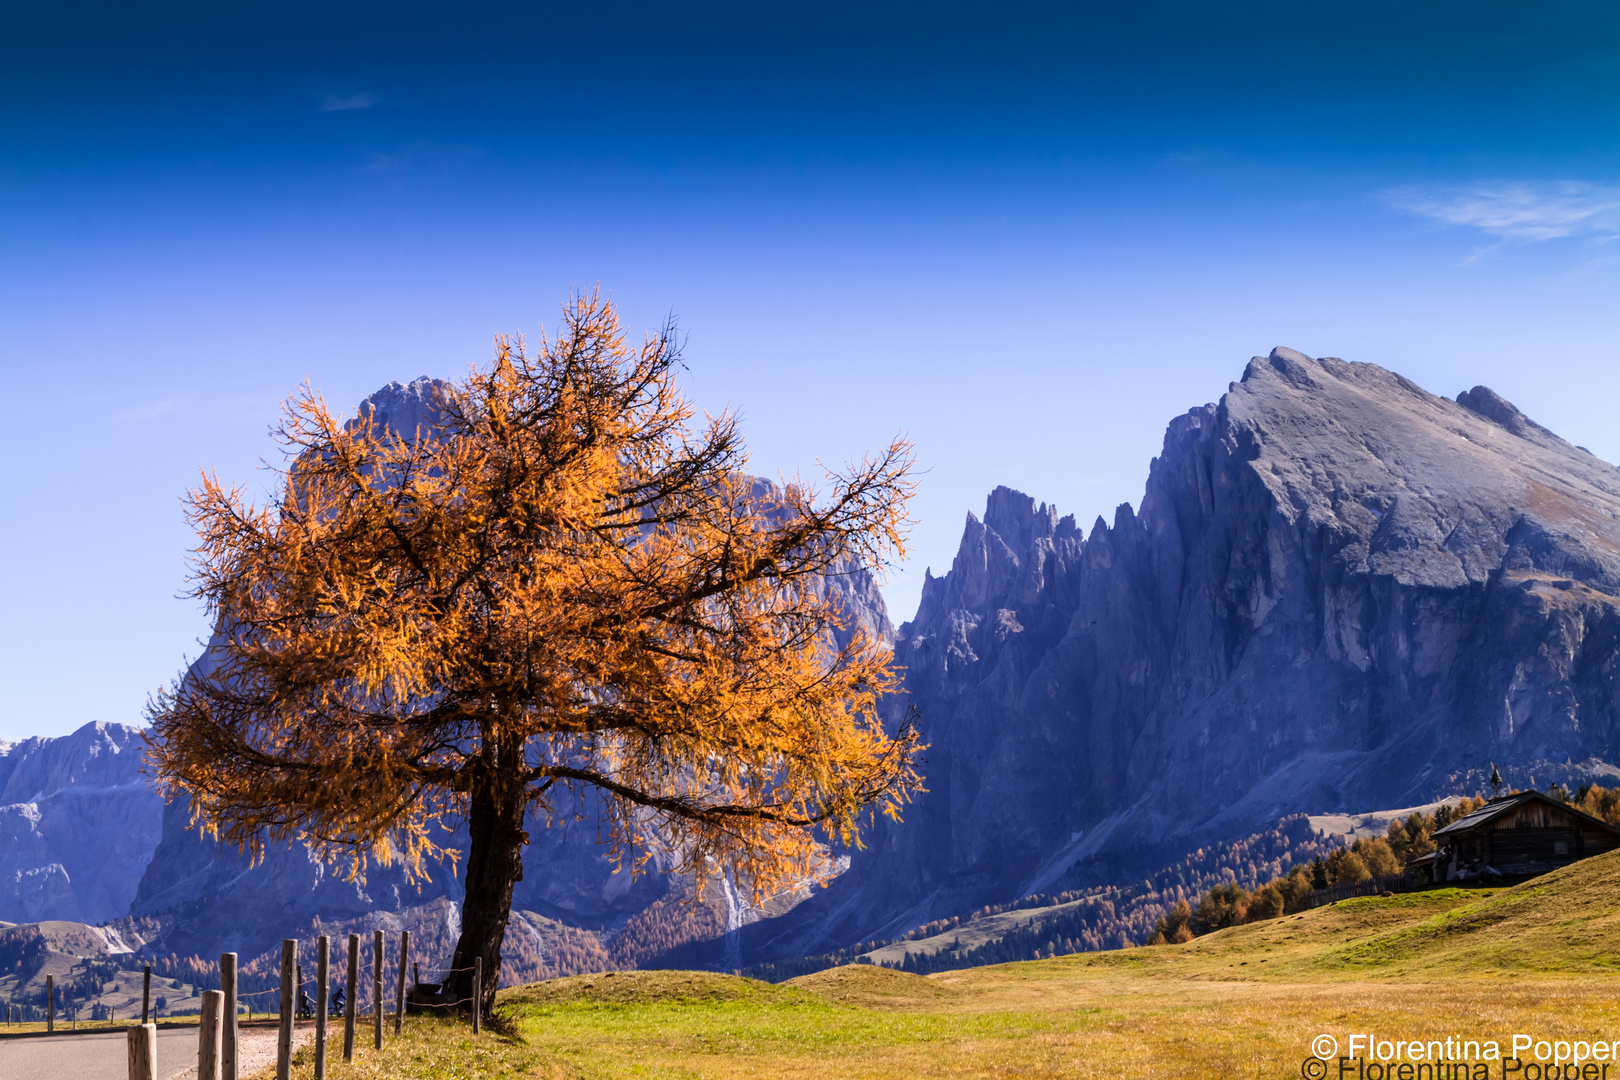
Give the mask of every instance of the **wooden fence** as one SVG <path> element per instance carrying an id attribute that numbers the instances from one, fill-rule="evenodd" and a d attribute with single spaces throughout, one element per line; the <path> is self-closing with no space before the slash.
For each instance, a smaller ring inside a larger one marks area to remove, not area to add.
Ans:
<path id="1" fill-rule="evenodd" d="M 1422 886 L 1415 883 L 1404 873 L 1381 876 L 1357 882 L 1334 884 L 1325 889 L 1311 891 L 1307 900 L 1307 908 L 1314 908 L 1356 897 L 1379 895 L 1389 892 L 1396 893 L 1408 891 Z"/>
<path id="2" fill-rule="evenodd" d="M 199 1020 L 198 1080 L 238 1080 L 237 1043 L 237 957 L 234 953 L 221 955 L 221 990 L 204 992 Z M 289 939 L 282 942 L 279 987 L 271 992 L 278 995 L 277 1080 L 290 1080 L 294 1028 L 300 1013 L 303 979 L 296 941 Z M 315 1026 L 314 1077 L 325 1080 L 329 999 L 326 983 L 330 956 L 330 940 L 324 935 L 317 938 L 317 1000 L 313 1009 Z M 142 1022 L 128 1029 L 128 1080 L 155 1080 L 156 1025 L 151 1021 L 147 1002 L 143 1002 Z M 350 934 L 348 941 L 344 1060 L 352 1060 L 357 1023 L 356 1002 L 360 995 L 359 934 Z M 372 954 L 372 1025 L 374 1046 L 381 1049 L 384 1035 L 385 935 L 375 930 Z M 409 959 L 409 932 L 400 933 L 399 964 L 394 1003 L 394 1032 L 400 1034 L 408 1002 L 405 973 Z M 481 1031 L 482 997 L 482 958 L 475 959 L 472 997 L 463 1001 L 434 1001 L 443 1008 L 470 1004 L 474 1034 Z M 431 989 L 443 991 L 437 983 Z"/>

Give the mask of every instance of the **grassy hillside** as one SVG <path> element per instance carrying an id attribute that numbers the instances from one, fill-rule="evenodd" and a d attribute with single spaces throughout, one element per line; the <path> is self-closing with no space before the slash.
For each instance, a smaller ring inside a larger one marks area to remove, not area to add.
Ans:
<path id="1" fill-rule="evenodd" d="M 1313 1036 L 1372 1030 L 1416 1039 L 1452 1035 L 1502 1039 L 1519 1030 L 1554 1039 L 1620 1037 L 1620 853 L 1599 857 L 1514 888 L 1483 891 L 1447 890 L 1349 901 L 1281 919 L 1224 930 L 1187 943 L 960 970 L 922 977 L 864 964 L 826 970 L 778 985 L 705 972 L 654 971 L 574 976 L 501 992 L 499 1030 L 473 1038 L 464 1023 L 412 1017 L 405 1037 L 329 1071 L 334 1080 L 442 1080 L 465 1076 L 729 1078 L 1092 1077 L 1297 1077 Z M 295 1076 L 312 1075 L 306 1051 Z"/>
<path id="2" fill-rule="evenodd" d="M 46 976 L 54 979 L 60 1020 L 107 1018 L 110 1014 L 126 1018 L 138 1012 L 142 986 L 140 970 L 131 968 L 131 958 L 118 937 L 102 928 L 63 920 L 0 927 L 0 1002 L 20 1008 L 22 1016 L 44 1019 Z M 164 1000 L 165 1014 L 198 1007 L 196 985 L 160 975 L 153 978 L 153 996 Z"/>
<path id="3" fill-rule="evenodd" d="M 931 956 L 942 951 L 975 949 L 1003 939 L 1016 931 L 1098 907 L 1101 902 L 1095 897 L 1064 903 L 1013 909 L 972 919 L 943 932 L 923 937 L 902 939 L 866 952 L 862 956 L 875 964 L 900 965 L 906 956 Z"/>
<path id="4" fill-rule="evenodd" d="M 1323 979 L 1379 977 L 1451 978 L 1470 974 L 1611 975 L 1620 972 L 1620 851 L 1592 858 L 1510 888 L 1490 890 L 1449 889 L 1351 900 L 1297 915 L 1223 930 L 1180 946 L 1128 951 L 1079 959 L 1094 964 L 1168 964 L 1182 977 Z"/>

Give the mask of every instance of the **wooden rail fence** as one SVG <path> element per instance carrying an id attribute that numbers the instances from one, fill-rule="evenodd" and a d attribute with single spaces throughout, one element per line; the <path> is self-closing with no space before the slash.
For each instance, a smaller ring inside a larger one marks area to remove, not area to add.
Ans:
<path id="1" fill-rule="evenodd" d="M 202 992 L 198 1036 L 197 1080 L 238 1080 L 239 1000 L 238 955 L 224 952 L 220 958 L 220 989 Z M 445 984 L 419 984 L 410 956 L 409 932 L 401 932 L 393 1007 L 395 1035 L 402 1033 L 404 1012 L 413 1007 L 452 1009 L 471 1003 L 473 1033 L 481 1033 L 483 960 L 475 959 L 472 998 L 451 1000 Z M 303 972 L 298 960 L 296 939 L 284 939 L 281 947 L 278 997 L 276 1080 L 290 1080 L 293 1038 L 303 996 Z M 128 1080 L 156 1080 L 156 1024 L 150 1014 L 150 966 L 145 969 L 141 1022 L 127 1028 Z M 314 1009 L 314 1078 L 325 1080 L 329 1014 L 330 939 L 322 934 L 316 941 L 317 998 Z M 384 1046 L 386 934 L 380 930 L 374 932 L 371 980 L 371 1020 L 374 1049 Z M 352 1060 L 357 1020 L 360 935 L 348 935 L 344 1060 Z M 48 1029 L 54 1029 L 54 979 L 47 976 Z M 409 966 L 415 986 L 407 993 L 406 973 Z M 465 969 L 450 969 L 445 976 L 464 973 Z"/>

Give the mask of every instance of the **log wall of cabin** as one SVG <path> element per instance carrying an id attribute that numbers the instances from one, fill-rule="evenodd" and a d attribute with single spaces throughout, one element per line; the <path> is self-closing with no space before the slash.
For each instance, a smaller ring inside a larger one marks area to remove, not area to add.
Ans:
<path id="1" fill-rule="evenodd" d="M 1533 801 L 1517 806 L 1484 824 L 1450 839 L 1454 859 L 1448 859 L 1447 876 L 1459 870 L 1489 866 L 1508 876 L 1530 876 L 1545 873 L 1583 858 L 1620 848 L 1620 837 L 1579 815 L 1554 805 Z"/>

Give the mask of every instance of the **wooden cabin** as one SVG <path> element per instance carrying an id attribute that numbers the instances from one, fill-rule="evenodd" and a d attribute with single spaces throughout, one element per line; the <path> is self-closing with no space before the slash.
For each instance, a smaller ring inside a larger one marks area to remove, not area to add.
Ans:
<path id="1" fill-rule="evenodd" d="M 1539 792 L 1525 791 L 1499 797 L 1433 833 L 1436 852 L 1413 863 L 1408 869 L 1420 873 L 1425 864 L 1433 883 L 1486 878 L 1527 878 L 1554 870 L 1583 858 L 1620 848 L 1620 829 Z"/>

